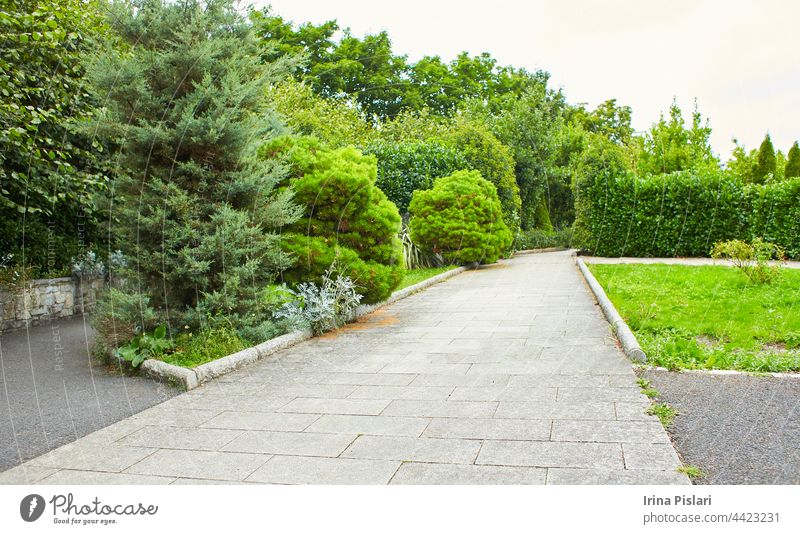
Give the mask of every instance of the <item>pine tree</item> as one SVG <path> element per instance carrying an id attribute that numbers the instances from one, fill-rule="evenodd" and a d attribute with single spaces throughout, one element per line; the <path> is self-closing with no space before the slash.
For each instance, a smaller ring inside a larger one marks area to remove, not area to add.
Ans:
<path id="1" fill-rule="evenodd" d="M 753 173 L 753 182 L 758 183 L 764 183 L 769 175 L 775 175 L 776 167 L 776 158 L 774 148 L 768 133 L 761 144 L 758 153 L 758 158 Z"/>
<path id="2" fill-rule="evenodd" d="M 785 179 L 800 177 L 800 147 L 798 146 L 798 142 L 795 142 L 790 149 L 788 153 L 788 158 L 784 173 Z"/>
<path id="3" fill-rule="evenodd" d="M 232 0 L 132 0 L 113 3 L 111 20 L 127 51 L 124 55 L 108 52 L 90 70 L 93 82 L 107 98 L 108 115 L 98 126 L 100 133 L 117 138 L 125 171 L 116 178 L 113 215 L 118 221 L 112 247 L 121 249 L 129 258 L 128 289 L 147 298 L 161 319 L 172 327 L 198 327 L 209 318 L 222 318 L 252 340 L 268 326 L 267 313 L 259 307 L 260 293 L 292 259 L 280 249 L 278 229 L 300 217 L 289 192 L 278 192 L 275 186 L 286 176 L 278 161 L 258 158 L 255 149 L 279 127 L 279 121 L 265 109 L 264 94 L 269 85 L 289 74 L 289 59 L 264 64 L 259 58 L 261 51 L 244 16 L 237 12 Z"/>

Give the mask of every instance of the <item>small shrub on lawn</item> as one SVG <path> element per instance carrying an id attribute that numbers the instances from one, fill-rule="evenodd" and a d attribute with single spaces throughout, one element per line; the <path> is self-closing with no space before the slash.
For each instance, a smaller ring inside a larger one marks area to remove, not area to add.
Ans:
<path id="1" fill-rule="evenodd" d="M 504 222 L 500 203 L 495 186 L 481 177 L 477 171 L 459 171 L 449 176 L 437 179 L 432 189 L 424 191 L 415 191 L 410 206 L 410 226 L 412 240 L 424 251 L 434 254 L 440 254 L 448 263 L 463 264 L 474 262 L 494 263 L 511 247 L 512 234 Z"/>
<path id="2" fill-rule="evenodd" d="M 711 257 L 715 259 L 726 259 L 731 261 L 735 267 L 745 274 L 752 283 L 770 283 L 780 276 L 780 266 L 771 264 L 772 260 L 784 261 L 784 250 L 780 246 L 766 242 L 759 238 L 755 238 L 750 244 L 737 239 L 716 243 L 711 251 Z"/>

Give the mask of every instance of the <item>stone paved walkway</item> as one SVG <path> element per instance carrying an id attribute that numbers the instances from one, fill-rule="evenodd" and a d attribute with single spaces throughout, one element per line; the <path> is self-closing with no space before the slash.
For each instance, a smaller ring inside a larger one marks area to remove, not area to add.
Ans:
<path id="1" fill-rule="evenodd" d="M 658 420 L 643 413 L 649 403 L 636 386 L 631 364 L 616 347 L 608 327 L 589 294 L 568 252 L 524 256 L 460 275 L 372 314 L 364 321 L 285 350 L 274 357 L 179 396 L 1 474 L 0 482 L 81 483 L 192 483 L 209 482 L 409 484 L 464 484 L 689 483 L 686 477 L 676 472 L 680 460 Z"/>

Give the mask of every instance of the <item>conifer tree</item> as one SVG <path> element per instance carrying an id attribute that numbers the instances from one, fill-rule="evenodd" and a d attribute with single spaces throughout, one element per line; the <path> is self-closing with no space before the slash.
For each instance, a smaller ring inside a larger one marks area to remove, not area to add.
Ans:
<path id="1" fill-rule="evenodd" d="M 753 173 L 753 182 L 758 183 L 764 183 L 769 175 L 774 175 L 776 170 L 776 158 L 774 148 L 768 133 L 759 148 L 757 161 Z"/>
<path id="2" fill-rule="evenodd" d="M 285 57 L 272 63 L 261 62 L 258 42 L 253 36 L 250 25 L 231 0 L 134 0 L 113 2 L 111 22 L 123 42 L 124 55 L 108 51 L 90 70 L 94 83 L 106 97 L 108 114 L 97 126 L 100 132 L 117 139 L 125 172 L 116 178 L 113 215 L 119 223 L 113 226 L 114 248 L 119 248 L 128 256 L 130 273 L 126 276 L 126 290 L 142 297 L 171 328 L 198 327 L 208 319 L 221 319 L 237 328 L 242 335 L 256 342 L 268 328 L 267 313 L 260 306 L 260 293 L 292 260 L 280 247 L 278 229 L 300 217 L 288 191 L 278 192 L 275 186 L 285 177 L 285 170 L 277 161 L 256 157 L 256 148 L 281 126 L 265 106 L 264 97 L 267 87 L 288 75 L 290 60 Z"/>
<path id="3" fill-rule="evenodd" d="M 788 153 L 788 158 L 784 173 L 785 179 L 800 177 L 800 147 L 798 146 L 798 142 L 795 142 L 790 149 Z"/>

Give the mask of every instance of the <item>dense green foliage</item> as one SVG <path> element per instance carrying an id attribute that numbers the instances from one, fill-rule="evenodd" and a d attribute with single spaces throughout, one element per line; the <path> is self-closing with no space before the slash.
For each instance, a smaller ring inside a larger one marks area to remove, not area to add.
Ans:
<path id="1" fill-rule="evenodd" d="M 776 173 L 776 157 L 774 148 L 769 135 L 766 135 L 759 148 L 757 160 L 753 170 L 752 181 L 755 183 L 763 183 L 770 178 L 774 178 Z"/>
<path id="2" fill-rule="evenodd" d="M 537 82 L 545 73 L 529 73 L 522 69 L 499 65 L 487 52 L 473 57 L 464 52 L 448 63 L 437 56 L 426 56 L 415 63 L 410 63 L 406 56 L 393 53 L 390 37 L 385 31 L 359 38 L 346 29 L 340 38 L 335 38 L 341 28 L 336 21 L 328 21 L 318 25 L 304 23 L 296 26 L 279 16 L 264 10 L 251 14 L 256 31 L 266 43 L 276 44 L 265 56 L 270 59 L 301 54 L 306 58 L 303 64 L 296 72 L 296 77 L 309 83 L 316 93 L 328 98 L 354 98 L 369 118 L 384 119 L 396 116 L 403 111 L 429 109 L 441 114 L 451 114 L 468 98 L 478 98 L 493 103 L 505 95 L 521 93 L 529 84 Z"/>
<path id="3" fill-rule="evenodd" d="M 126 53 L 106 52 L 91 69 L 92 80 L 107 96 L 108 114 L 95 124 L 103 135 L 119 141 L 124 171 L 115 181 L 114 214 L 119 222 L 113 225 L 115 243 L 131 260 L 122 292 L 141 294 L 172 329 L 188 324 L 194 329 L 204 322 L 225 316 L 250 341 L 259 341 L 272 330 L 259 293 L 290 261 L 290 256 L 280 249 L 277 229 L 297 219 L 298 213 L 288 193 L 275 193 L 275 187 L 286 175 L 280 163 L 255 158 L 256 145 L 276 124 L 263 105 L 264 90 L 289 70 L 282 63 L 264 64 L 258 60 L 259 46 L 248 25 L 229 0 L 195 1 L 144 0 L 114 4 L 111 20 L 119 37 L 126 45 Z"/>
<path id="4" fill-rule="evenodd" d="M 800 148 L 797 142 L 795 142 L 790 149 L 788 153 L 787 164 L 786 162 L 784 173 L 784 178 L 791 178 L 800 177 Z"/>
<path id="5" fill-rule="evenodd" d="M 374 157 L 364 155 L 353 147 L 331 149 L 313 137 L 283 137 L 266 144 L 261 150 L 262 157 L 267 161 L 280 156 L 290 168 L 289 190 L 293 191 L 295 200 L 303 209 L 302 218 L 284 230 L 284 250 L 294 257 L 293 265 L 282 274 L 284 281 L 295 284 L 305 281 L 319 282 L 335 259 L 341 273 L 355 282 L 366 304 L 384 300 L 401 281 L 403 273 L 402 249 L 398 236 L 401 221 L 397 208 L 376 185 L 377 165 Z"/>
<path id="6" fill-rule="evenodd" d="M 460 171 L 435 181 L 433 189 L 416 191 L 410 205 L 411 220 L 410 224 L 412 240 L 422 249 L 442 256 L 448 263 L 462 264 L 474 262 L 493 263 L 509 250 L 513 237 L 503 220 L 501 207 L 495 186 L 481 177 L 477 171 Z"/>
<path id="7" fill-rule="evenodd" d="M 533 229 L 522 232 L 517 238 L 515 245 L 516 250 L 546 249 L 544 248 L 572 248 L 574 239 L 574 232 L 572 228 L 567 228 L 562 230 L 552 231 L 546 231 L 538 229 Z"/>
<path id="8" fill-rule="evenodd" d="M 13 254 L 12 263 L 33 268 L 40 274 L 64 270 L 71 258 L 98 240 L 97 209 L 93 197 L 107 188 L 101 143 L 82 132 L 81 127 L 94 114 L 97 104 L 83 79 L 86 65 L 85 54 L 94 49 L 106 33 L 98 2 L 78 0 L 5 0 L 0 11 L 0 172 L 0 258 Z"/>
<path id="9" fill-rule="evenodd" d="M 430 189 L 436 179 L 467 167 L 467 162 L 462 152 L 449 144 L 434 139 L 427 141 L 414 141 L 396 142 L 378 141 L 368 145 L 365 152 L 375 156 L 378 162 L 377 185 L 397 207 L 402 215 L 406 213 L 414 190 Z"/>
<path id="10" fill-rule="evenodd" d="M 294 134 L 315 136 L 330 146 L 337 147 L 349 145 L 362 146 L 366 144 L 372 135 L 370 126 L 354 103 L 346 100 L 327 99 L 315 94 L 308 85 L 289 79 L 270 88 L 268 98 L 287 126 Z"/>
<path id="11" fill-rule="evenodd" d="M 731 267 L 717 266 L 637 265 L 610 265 L 590 264 L 590 268 L 620 313 L 632 329 L 650 361 L 654 364 L 674 369 L 683 368 L 736 369 L 747 371 L 766 372 L 800 371 L 800 316 L 797 312 L 797 303 L 800 271 L 784 268 L 780 278 L 770 285 L 752 284 Z"/>
<path id="12" fill-rule="evenodd" d="M 476 121 L 457 120 L 448 131 L 445 139 L 459 150 L 463 155 L 467 165 L 461 168 L 478 171 L 482 177 L 490 182 L 495 186 L 501 206 L 504 221 L 514 236 L 518 233 L 520 223 L 521 201 L 519 188 L 516 182 L 515 173 L 515 161 L 510 150 L 499 141 L 486 126 Z"/>
<path id="13" fill-rule="evenodd" d="M 661 116 L 644 137 L 636 139 L 635 161 L 634 165 L 635 171 L 641 174 L 662 174 L 680 171 L 718 168 L 718 161 L 714 155 L 709 142 L 711 129 L 696 107 L 692 115 L 692 127 L 686 127 L 681 110 L 675 101 L 670 107 L 668 120 Z"/>
<path id="14" fill-rule="evenodd" d="M 613 158 L 607 155 L 606 159 L 599 158 L 579 179 L 577 197 L 578 220 L 576 226 L 578 243 L 598 256 L 707 256 L 714 242 L 738 239 L 749 240 L 759 237 L 783 247 L 789 257 L 800 258 L 800 180 L 795 179 L 766 185 L 746 185 L 730 174 L 719 171 L 687 171 L 647 177 L 638 177 L 613 164 Z"/>

